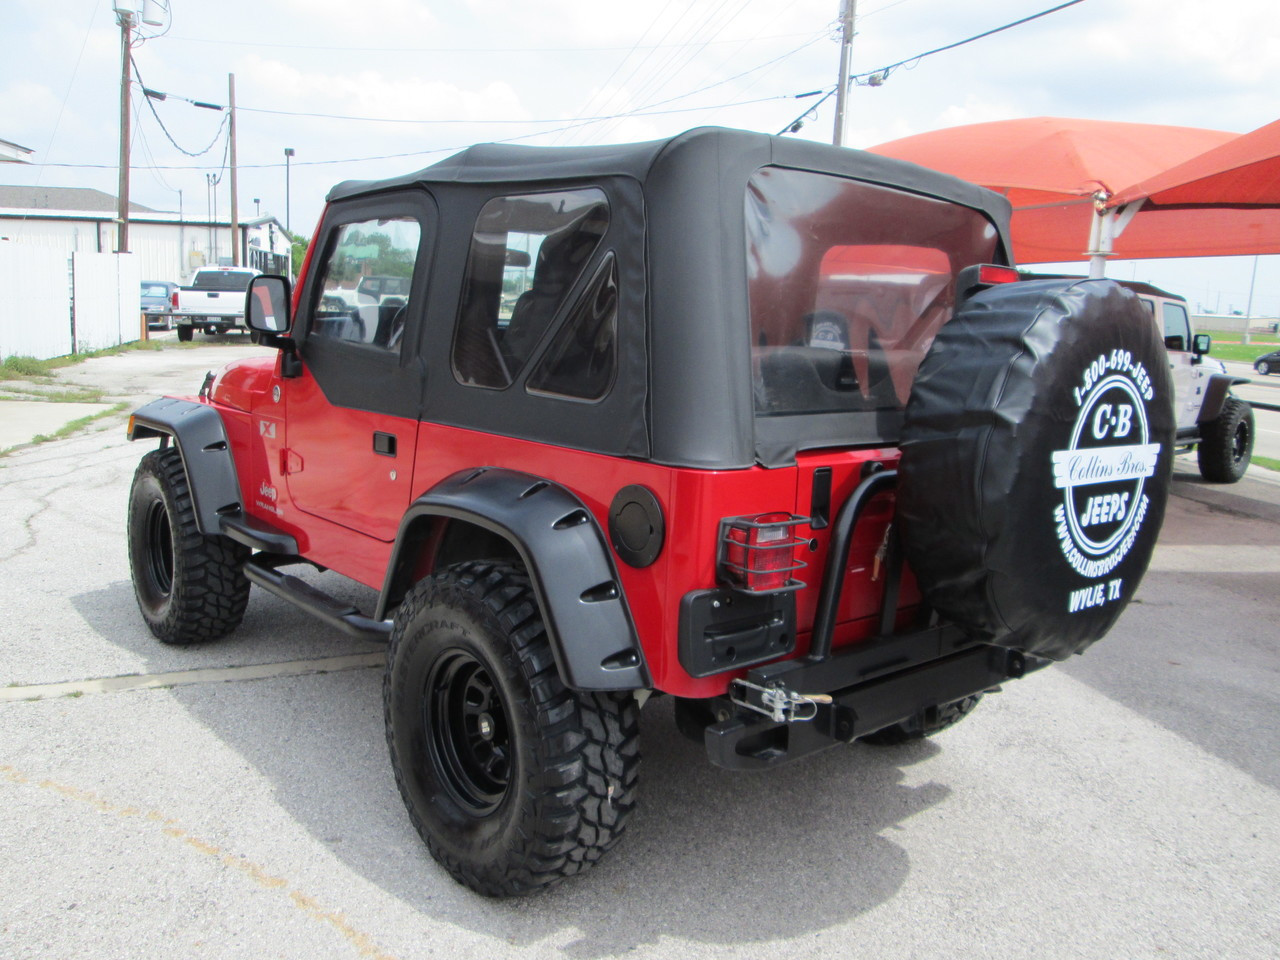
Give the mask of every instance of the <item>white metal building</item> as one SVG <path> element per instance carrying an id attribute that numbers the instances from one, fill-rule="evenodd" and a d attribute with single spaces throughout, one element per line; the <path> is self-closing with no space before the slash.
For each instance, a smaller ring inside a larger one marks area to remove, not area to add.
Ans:
<path id="1" fill-rule="evenodd" d="M 117 199 L 109 193 L 87 188 L 15 186 L 0 185 L 0 240 L 71 253 L 108 253 L 115 252 Z M 159 211 L 131 202 L 129 235 L 131 251 L 136 257 L 142 279 L 186 282 L 194 271 L 205 265 L 230 265 L 232 261 L 232 232 L 229 222 L 189 217 L 180 212 Z M 242 264 L 269 273 L 290 275 L 291 245 L 283 226 L 273 215 L 241 222 L 238 234 Z"/>

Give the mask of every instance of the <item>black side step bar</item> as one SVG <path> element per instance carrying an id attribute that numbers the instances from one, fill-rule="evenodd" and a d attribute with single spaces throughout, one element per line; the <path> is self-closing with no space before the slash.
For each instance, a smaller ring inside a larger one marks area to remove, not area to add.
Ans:
<path id="1" fill-rule="evenodd" d="M 342 603 L 297 577 L 279 572 L 267 564 L 274 560 L 279 563 L 280 557 L 256 557 L 245 563 L 244 572 L 251 582 L 313 615 L 332 626 L 355 638 L 378 642 L 387 642 L 391 631 L 392 622 L 375 620 L 365 616 L 354 606 Z"/>

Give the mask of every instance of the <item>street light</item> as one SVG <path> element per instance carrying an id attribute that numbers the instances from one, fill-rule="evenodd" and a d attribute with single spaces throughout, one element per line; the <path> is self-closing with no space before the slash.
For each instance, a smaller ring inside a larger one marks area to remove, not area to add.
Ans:
<path id="1" fill-rule="evenodd" d="M 290 211 L 290 160 L 295 154 L 295 149 L 287 146 L 284 150 L 286 162 L 286 229 L 292 238 L 291 228 Z"/>

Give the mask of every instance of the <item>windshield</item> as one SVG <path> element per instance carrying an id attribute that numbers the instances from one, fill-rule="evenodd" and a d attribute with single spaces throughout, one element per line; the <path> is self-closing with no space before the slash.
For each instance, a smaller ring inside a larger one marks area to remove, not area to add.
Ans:
<path id="1" fill-rule="evenodd" d="M 750 178 L 746 197 L 747 253 L 756 415 L 763 418 L 839 412 L 901 410 L 905 405 L 914 375 L 937 330 L 952 314 L 955 274 L 965 266 L 994 260 L 998 239 L 996 228 L 978 211 L 949 202 L 823 174 L 765 166 Z"/>

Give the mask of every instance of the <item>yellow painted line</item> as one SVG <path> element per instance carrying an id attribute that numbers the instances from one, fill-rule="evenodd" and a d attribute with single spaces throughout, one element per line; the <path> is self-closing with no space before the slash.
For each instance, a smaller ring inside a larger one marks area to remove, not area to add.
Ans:
<path id="1" fill-rule="evenodd" d="M 282 891 L 294 908 L 313 920 L 333 928 L 359 956 L 368 960 L 397 960 L 383 950 L 370 937 L 359 930 L 341 912 L 325 909 L 318 900 L 291 886 L 288 880 L 270 873 L 266 868 L 223 849 L 185 830 L 176 819 L 167 817 L 155 810 L 144 812 L 136 806 L 120 806 L 90 791 L 47 779 L 37 780 L 8 765 L 0 764 L 0 775 L 12 783 L 36 788 L 58 794 L 86 805 L 99 813 L 113 814 L 122 819 L 138 818 L 155 825 L 164 835 L 182 843 L 188 848 L 237 872 L 265 891 Z"/>
<path id="2" fill-rule="evenodd" d="M 326 658 L 219 668 L 209 668 L 153 674 L 123 676 L 44 684 L 20 685 L 0 688 L 0 702 L 29 701 L 81 695 L 197 684 L 254 680 L 345 671 L 384 666 L 386 658 L 384 650 L 371 653 L 346 655 Z"/>

